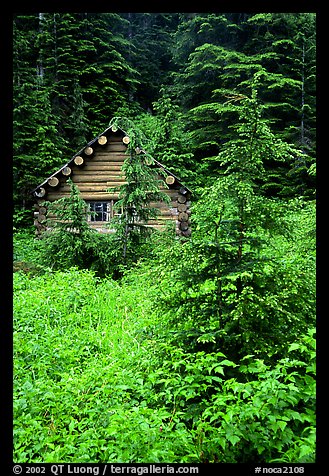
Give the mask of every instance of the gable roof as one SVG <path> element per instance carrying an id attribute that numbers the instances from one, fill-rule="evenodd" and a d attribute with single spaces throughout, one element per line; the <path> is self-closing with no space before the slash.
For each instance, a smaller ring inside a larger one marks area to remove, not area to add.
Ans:
<path id="1" fill-rule="evenodd" d="M 30 192 L 36 196 L 36 192 L 41 188 L 48 184 L 49 179 L 55 177 L 63 171 L 65 167 L 69 167 L 74 163 L 74 159 L 84 153 L 86 148 L 90 147 L 98 141 L 100 137 L 106 135 L 109 131 L 114 134 L 118 133 L 121 135 L 128 137 L 126 133 L 121 127 L 115 126 L 111 125 L 99 134 L 93 139 L 85 145 L 77 152 L 73 156 L 69 161 L 65 163 L 62 167 L 49 176 L 41 183 Z M 178 177 L 170 170 L 165 166 L 158 161 L 156 159 L 152 158 L 155 166 L 161 169 L 169 175 L 175 178 L 178 184 L 182 186 L 187 192 L 192 193 L 190 189 L 184 185 Z M 140 150 L 141 153 L 145 153 L 145 150 L 141 149 Z"/>

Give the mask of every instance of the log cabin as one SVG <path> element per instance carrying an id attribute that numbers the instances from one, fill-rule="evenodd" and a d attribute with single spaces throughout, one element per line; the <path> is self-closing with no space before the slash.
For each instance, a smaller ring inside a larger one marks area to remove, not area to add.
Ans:
<path id="1" fill-rule="evenodd" d="M 125 160 L 129 154 L 129 145 L 130 139 L 125 131 L 116 126 L 110 126 L 82 148 L 66 163 L 62 167 L 47 178 L 32 191 L 35 200 L 34 211 L 34 224 L 36 228 L 36 235 L 40 236 L 47 227 L 47 203 L 70 195 L 70 187 L 67 181 L 69 177 L 78 188 L 82 199 L 87 203 L 89 212 L 86 216 L 91 227 L 102 233 L 113 231 L 110 225 L 112 219 L 119 212 L 113 207 L 118 198 L 119 192 L 113 192 L 113 188 L 117 189 L 126 181 L 121 169 Z M 146 225 L 159 230 L 163 230 L 169 222 L 175 224 L 176 235 L 187 237 L 191 235 L 190 207 L 191 203 L 191 190 L 183 184 L 177 176 L 154 158 L 148 166 L 156 169 L 161 182 L 160 190 L 166 193 L 170 199 L 169 203 L 159 202 L 150 205 L 159 209 L 158 217 L 149 221 Z M 136 147 L 135 153 L 146 153 L 143 149 Z"/>

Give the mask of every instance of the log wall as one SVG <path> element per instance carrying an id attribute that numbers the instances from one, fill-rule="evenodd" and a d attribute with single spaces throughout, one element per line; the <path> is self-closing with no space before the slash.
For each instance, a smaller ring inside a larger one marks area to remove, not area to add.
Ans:
<path id="1" fill-rule="evenodd" d="M 120 187 L 126 181 L 121 171 L 126 155 L 128 139 L 120 133 L 109 131 L 101 136 L 77 155 L 63 168 L 48 178 L 46 182 L 35 191 L 37 202 L 35 206 L 34 221 L 36 228 L 36 234 L 40 234 L 45 228 L 47 212 L 43 201 L 53 201 L 70 195 L 70 188 L 66 181 L 70 177 L 80 190 L 81 196 L 85 201 L 109 201 L 118 199 L 118 191 L 109 191 L 110 188 Z M 177 235 L 190 236 L 191 232 L 190 223 L 190 192 L 171 175 L 167 175 L 164 185 L 160 188 L 170 197 L 171 203 L 159 202 L 151 205 L 158 208 L 160 212 L 157 218 L 150 221 L 148 225 L 158 229 L 164 229 L 167 223 L 171 222 L 175 224 Z M 100 231 L 109 232 L 108 222 L 99 222 L 90 222 L 90 226 Z"/>

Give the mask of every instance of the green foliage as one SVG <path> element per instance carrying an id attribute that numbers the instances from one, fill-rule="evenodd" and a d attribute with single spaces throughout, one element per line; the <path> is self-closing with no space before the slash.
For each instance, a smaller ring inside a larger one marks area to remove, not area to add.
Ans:
<path id="1" fill-rule="evenodd" d="M 43 274 L 47 268 L 41 264 L 42 260 L 42 253 L 39 241 L 34 238 L 34 232 L 29 230 L 14 230 L 13 241 L 13 272 L 22 271 L 28 274 L 33 275 Z"/>
<path id="2" fill-rule="evenodd" d="M 166 186 L 161 174 L 160 168 L 151 168 L 155 161 L 150 154 L 144 151 L 144 134 L 139 131 L 129 119 L 116 117 L 112 119 L 111 124 L 115 127 L 120 127 L 126 133 L 130 140 L 127 149 L 127 157 L 124 162 L 122 168 L 122 173 L 125 177 L 125 184 L 121 185 L 118 190 L 119 194 L 118 199 L 114 206 L 122 214 L 116 219 L 112 220 L 111 227 L 114 227 L 117 236 L 116 240 L 122 250 L 122 262 L 127 265 L 137 260 L 141 253 L 140 249 L 146 242 L 153 230 L 148 224 L 149 220 L 158 216 L 160 210 L 153 204 L 161 201 L 169 204 L 170 200 L 166 193 L 160 190 L 161 185 Z"/>
<path id="3" fill-rule="evenodd" d="M 31 202 L 30 190 L 62 164 L 64 156 L 70 156 L 100 131 L 113 115 L 139 118 L 150 114 L 157 159 L 170 167 L 174 166 L 182 178 L 187 178 L 190 184 L 201 184 L 200 177 L 216 174 L 216 164 L 207 162 L 218 155 L 221 145 L 231 137 L 230 125 L 234 124 L 237 115 L 232 111 L 221 111 L 224 121 L 218 121 L 218 93 L 224 89 L 238 95 L 249 95 L 255 73 L 260 73 L 262 80 L 258 86 L 259 99 L 276 135 L 301 149 L 304 153 L 289 170 L 291 164 L 268 163 L 268 194 L 285 196 L 280 187 L 282 182 L 298 189 L 297 193 L 314 199 L 315 180 L 307 171 L 315 162 L 316 35 L 315 13 L 190 13 L 64 13 L 35 13 L 30 15 L 15 15 L 13 21 L 13 45 L 14 203 L 15 209 L 28 208 Z"/>
<path id="4" fill-rule="evenodd" d="M 146 304 L 142 304 L 143 289 L 132 290 L 132 294 L 111 280 L 97 281 L 91 272 L 72 269 L 66 272 L 55 272 L 32 280 L 20 273 L 15 274 L 15 400 L 14 410 L 15 416 L 15 461 L 26 462 L 61 462 L 65 461 L 82 462 L 148 462 L 187 461 L 194 457 L 188 455 L 193 449 L 192 438 L 181 422 L 170 423 L 171 428 L 164 428 L 164 422 L 170 421 L 171 413 L 164 408 L 155 409 L 150 404 L 148 396 L 154 387 L 148 377 L 147 367 L 150 349 L 142 344 L 144 340 L 139 338 L 150 321 Z"/>
<path id="5" fill-rule="evenodd" d="M 184 13 L 180 14 L 100 13 L 41 13 L 14 17 L 14 206 L 14 458 L 16 462 L 219 463 L 313 463 L 315 459 L 315 164 L 315 13 Z M 61 164 L 64 158 L 102 130 L 111 120 L 131 137 L 123 170 L 128 179 L 117 206 L 125 212 L 115 225 L 117 233 L 95 234 L 88 225 L 86 204 L 72 182 L 70 197 L 48 205 L 56 219 L 42 241 L 20 229 L 29 213 L 29 191 Z M 170 231 L 149 234 L 144 222 L 156 215 L 152 203 L 163 198 L 153 166 L 154 157 L 193 185 L 192 238 L 181 240 Z"/>
<path id="6" fill-rule="evenodd" d="M 79 190 L 70 178 L 68 182 L 71 188 L 70 197 L 64 197 L 53 202 L 45 202 L 49 215 L 54 215 L 54 218 L 49 218 L 47 221 L 48 230 L 42 235 L 42 239 L 39 243 L 41 265 L 57 270 L 61 270 L 73 266 L 83 269 L 91 269 L 96 272 L 99 276 L 104 276 L 108 274 L 116 275 L 122 263 L 122 258 L 118 252 L 118 248 L 120 244 L 118 237 L 110 234 L 101 234 L 91 228 L 87 219 L 88 210 L 86 202 L 81 198 Z"/>
<path id="7" fill-rule="evenodd" d="M 221 176 L 210 186 L 200 191 L 199 199 L 193 207 L 193 235 L 191 240 L 182 246 L 174 246 L 159 257 L 164 291 L 158 300 L 158 311 L 166 316 L 170 338 L 186 349 L 221 350 L 234 359 L 252 351 L 265 359 L 284 351 L 286 340 L 306 331 L 309 325 L 314 325 L 315 293 L 314 258 L 315 240 L 314 205 L 307 206 L 300 200 L 285 202 L 264 197 L 260 192 L 265 170 L 263 163 L 264 156 L 282 158 L 299 152 L 274 136 L 265 122 L 261 118 L 256 99 L 242 98 L 243 104 L 236 108 L 242 121 L 236 125 L 237 137 L 225 143 L 217 158 L 222 168 Z M 306 254 L 300 247 L 307 241 L 310 246 Z M 297 216 L 305 218 L 298 223 Z M 162 272 L 166 265 L 167 272 Z"/>
<path id="8" fill-rule="evenodd" d="M 93 236 L 96 232 L 89 227 L 87 220 L 87 204 L 81 199 L 79 190 L 70 178 L 68 182 L 71 188 L 69 197 L 64 197 L 53 202 L 44 202 L 48 209 L 48 215 L 54 215 L 54 218 L 47 218 L 47 230 L 42 237 L 43 257 L 44 262 L 55 269 L 62 269 L 67 267 L 76 266 L 84 268 L 91 264 L 92 260 Z"/>
<path id="9" fill-rule="evenodd" d="M 289 346 L 289 357 L 282 359 L 272 368 L 252 355 L 244 357 L 238 370 L 240 378 L 244 376 L 247 381 L 240 381 L 235 378 L 227 379 L 220 390 L 212 396 L 211 402 L 201 416 L 201 421 L 195 430 L 200 440 L 200 450 L 207 461 L 216 462 L 249 462 L 254 461 L 307 463 L 315 460 L 315 353 L 314 328 L 306 336 Z M 298 355 L 301 351 L 303 356 Z"/>
<path id="10" fill-rule="evenodd" d="M 315 390 L 315 354 L 314 329 L 287 344 L 287 356 L 272 364 L 266 364 L 256 356 L 246 355 L 240 361 L 228 359 L 223 352 L 187 351 L 161 337 L 161 320 L 154 315 L 152 300 L 158 284 L 154 282 L 150 284 L 148 267 L 130 273 L 122 284 L 109 279 L 97 279 L 91 271 L 72 269 L 65 272 L 58 271 L 32 278 L 20 272 L 14 274 L 14 460 L 18 462 L 119 462 L 130 463 L 153 462 L 254 462 L 314 462 Z"/>

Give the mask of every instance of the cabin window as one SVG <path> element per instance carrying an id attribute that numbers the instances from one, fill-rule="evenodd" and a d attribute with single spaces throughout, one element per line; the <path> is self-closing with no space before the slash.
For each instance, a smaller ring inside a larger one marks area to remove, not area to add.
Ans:
<path id="1" fill-rule="evenodd" d="M 118 210 L 114 208 L 115 200 L 109 201 L 98 201 L 88 202 L 88 221 L 95 222 L 110 222 L 112 218 L 116 216 L 120 216 L 123 212 L 122 207 Z"/>
<path id="2" fill-rule="evenodd" d="M 106 222 L 110 221 L 112 208 L 113 208 L 111 202 L 89 202 L 89 210 L 88 219 L 93 222 L 99 222 L 97 221 Z"/>

